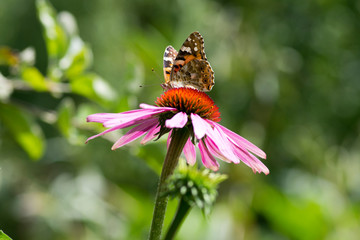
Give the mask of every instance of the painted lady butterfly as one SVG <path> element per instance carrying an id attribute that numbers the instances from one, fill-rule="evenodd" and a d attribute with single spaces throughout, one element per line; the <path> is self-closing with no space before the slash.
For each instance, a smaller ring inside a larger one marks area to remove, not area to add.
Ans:
<path id="1" fill-rule="evenodd" d="M 214 84 L 214 73 L 206 57 L 204 50 L 204 42 L 203 38 L 199 32 L 193 32 L 184 42 L 178 53 L 172 46 L 168 46 L 165 50 L 163 61 L 163 66 L 165 82 L 162 86 L 165 90 L 173 88 L 186 87 L 194 88 L 204 92 L 210 91 Z"/>

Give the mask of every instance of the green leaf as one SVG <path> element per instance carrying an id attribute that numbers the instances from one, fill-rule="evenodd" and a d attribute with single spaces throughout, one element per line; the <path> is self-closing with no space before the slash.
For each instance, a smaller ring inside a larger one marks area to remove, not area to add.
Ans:
<path id="1" fill-rule="evenodd" d="M 10 97 L 13 92 L 13 85 L 11 81 L 5 77 L 0 73 L 0 100 L 5 101 L 7 101 Z"/>
<path id="2" fill-rule="evenodd" d="M 285 234 L 290 239 L 324 239 L 327 231 L 327 222 L 319 205 L 315 202 L 309 199 L 303 198 L 296 198 L 290 195 L 284 194 L 274 187 L 269 185 L 263 185 L 260 191 L 256 192 L 253 198 L 253 204 L 256 211 L 260 212 L 263 217 L 271 224 L 273 228 Z"/>
<path id="3" fill-rule="evenodd" d="M 79 143 L 83 144 L 84 139 L 80 137 L 79 136 L 77 128 L 74 125 L 75 119 L 74 121 L 75 115 L 75 105 L 72 99 L 70 98 L 65 98 L 60 104 L 58 111 L 58 114 L 57 125 L 62 134 L 67 138 L 70 143 L 75 144 L 79 144 Z"/>
<path id="4" fill-rule="evenodd" d="M 65 53 L 68 47 L 68 38 L 65 31 L 59 23 L 56 17 L 56 11 L 47 0 L 37 0 L 36 3 L 38 14 L 39 19 L 44 30 L 44 35 L 50 62 L 55 59 L 60 59 Z"/>
<path id="5" fill-rule="evenodd" d="M 29 83 L 31 87 L 38 91 L 47 91 L 48 89 L 45 77 L 43 76 L 37 68 L 33 67 L 25 67 L 22 71 L 22 76 L 23 80 Z"/>
<path id="6" fill-rule="evenodd" d="M 30 66 L 34 66 L 36 55 L 35 49 L 32 47 L 27 47 L 27 48 L 21 51 L 19 55 L 20 60 L 21 64 L 21 65 Z"/>
<path id="7" fill-rule="evenodd" d="M 109 85 L 102 78 L 97 75 L 92 73 L 87 73 L 89 74 L 85 74 L 78 76 L 70 81 L 70 84 L 72 92 L 83 96 L 93 100 L 96 101 L 105 102 L 114 100 L 116 95 L 115 93 Z"/>
<path id="8" fill-rule="evenodd" d="M 71 130 L 72 126 L 71 120 L 73 115 L 74 115 L 74 104 L 72 100 L 73 99 L 67 98 L 61 102 L 58 110 L 58 114 L 57 125 L 62 134 L 68 138 L 70 135 Z"/>
<path id="9" fill-rule="evenodd" d="M 78 36 L 78 28 L 75 17 L 70 13 L 66 11 L 62 11 L 61 13 L 60 11 L 57 17 L 59 23 L 63 28 L 67 34 L 67 35 L 71 37 Z"/>
<path id="10" fill-rule="evenodd" d="M 0 104 L 0 119 L 7 128 L 11 133 L 20 146 L 24 149 L 31 159 L 37 160 L 43 155 L 45 142 L 44 141 L 40 127 L 36 123 L 30 116 L 23 113 L 20 109 L 15 106 L 8 104 Z"/>
<path id="11" fill-rule="evenodd" d="M 13 240 L 5 234 L 1 229 L 0 231 L 0 240 Z"/>
<path id="12" fill-rule="evenodd" d="M 65 56 L 61 59 L 59 64 L 61 69 L 63 70 L 68 78 L 73 78 L 79 75 L 85 71 L 92 63 L 92 53 L 90 49 L 78 36 L 72 38 L 67 52 Z"/>

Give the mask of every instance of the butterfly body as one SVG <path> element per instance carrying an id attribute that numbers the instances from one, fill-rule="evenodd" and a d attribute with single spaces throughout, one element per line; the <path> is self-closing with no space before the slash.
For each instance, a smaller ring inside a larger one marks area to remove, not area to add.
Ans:
<path id="1" fill-rule="evenodd" d="M 200 33 L 194 31 L 185 41 L 178 53 L 172 46 L 168 46 L 165 50 L 163 64 L 165 83 L 161 86 L 166 90 L 173 88 L 186 87 L 194 88 L 204 92 L 210 91 L 214 84 L 214 73 L 206 57 L 204 50 L 204 41 Z"/>

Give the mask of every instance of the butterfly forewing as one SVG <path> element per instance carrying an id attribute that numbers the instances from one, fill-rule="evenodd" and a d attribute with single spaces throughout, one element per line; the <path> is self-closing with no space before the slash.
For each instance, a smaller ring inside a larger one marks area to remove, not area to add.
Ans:
<path id="1" fill-rule="evenodd" d="M 190 61 L 194 59 L 205 59 L 206 61 L 206 56 L 204 50 L 204 42 L 203 38 L 199 32 L 194 32 L 189 35 L 189 36 L 185 41 L 179 51 L 175 59 L 171 74 L 173 74 L 178 71 L 186 64 Z"/>

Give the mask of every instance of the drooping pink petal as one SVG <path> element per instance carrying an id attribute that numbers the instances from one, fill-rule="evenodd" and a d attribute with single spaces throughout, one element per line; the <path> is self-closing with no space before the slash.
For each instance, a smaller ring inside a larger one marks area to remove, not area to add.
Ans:
<path id="1" fill-rule="evenodd" d="M 232 144 L 230 142 L 226 137 L 226 135 L 221 132 L 221 129 L 216 128 L 216 126 L 213 127 L 209 124 L 213 122 L 207 122 L 206 120 L 195 114 L 191 114 L 192 121 L 193 125 L 194 133 L 197 138 L 199 137 L 203 138 L 205 134 L 206 135 L 214 142 L 218 150 L 220 155 L 222 159 L 228 159 L 225 161 L 230 161 L 236 163 L 239 161 L 236 156 L 233 152 L 232 148 Z"/>
<path id="2" fill-rule="evenodd" d="M 158 120 L 156 119 L 151 119 L 133 128 L 127 133 L 118 140 L 116 141 L 112 147 L 112 151 L 113 150 L 131 142 L 142 136 L 149 130 L 153 128 L 158 124 Z"/>
<path id="3" fill-rule="evenodd" d="M 186 124 L 188 120 L 187 114 L 183 112 L 178 112 L 178 113 L 174 115 L 171 119 L 166 120 L 165 125 L 168 128 L 183 128 Z"/>
<path id="4" fill-rule="evenodd" d="M 264 159 L 266 159 L 266 154 L 259 148 L 249 141 L 237 134 L 219 124 L 214 122 L 212 122 L 213 124 L 217 126 L 226 134 L 228 139 L 238 146 L 242 146 L 253 153 Z"/>
<path id="5" fill-rule="evenodd" d="M 203 163 L 205 167 L 210 169 L 214 171 L 217 171 L 219 168 L 219 164 L 215 159 L 209 152 L 207 148 L 204 144 L 202 140 L 200 141 L 199 142 L 199 149 L 201 154 L 201 158 Z"/>
<path id="6" fill-rule="evenodd" d="M 190 116 L 191 118 L 194 131 L 194 133 L 197 139 L 202 139 L 204 136 L 206 132 L 206 129 L 210 127 L 209 123 L 208 123 L 199 116 L 196 114 L 191 113 Z"/>
<path id="7" fill-rule="evenodd" d="M 160 128 L 160 126 L 156 126 L 154 127 L 148 131 L 148 132 L 144 138 L 142 139 L 140 143 L 143 144 L 148 143 L 146 142 L 150 141 L 155 138 L 157 133 L 159 132 Z"/>
<path id="8" fill-rule="evenodd" d="M 203 138 L 206 145 L 210 153 L 211 154 L 216 157 L 226 162 L 231 163 L 232 161 L 228 159 L 221 153 L 219 149 L 216 145 L 210 138 L 206 137 L 204 138 Z M 237 163 L 239 162 L 235 162 L 235 164 Z"/>
<path id="9" fill-rule="evenodd" d="M 232 145 L 232 149 L 234 153 L 237 157 L 236 161 L 227 159 L 222 153 L 214 142 L 213 140 L 208 137 L 205 137 L 204 140 L 207 147 L 210 153 L 216 157 L 225 161 L 229 162 L 231 161 L 237 164 L 241 161 L 243 162 L 248 166 L 255 172 L 264 172 L 265 174 L 269 174 L 269 171 L 267 167 L 258 159 L 250 153 L 244 148 L 238 146 L 232 142 L 230 144 Z"/>
<path id="10" fill-rule="evenodd" d="M 188 164 L 192 166 L 195 164 L 196 160 L 196 152 L 195 145 L 192 143 L 190 138 L 189 137 L 184 147 L 183 152 L 187 161 Z"/>
<path id="11" fill-rule="evenodd" d="M 247 166 L 251 167 L 254 172 L 254 173 L 259 172 L 259 173 L 264 172 L 267 176 L 269 173 L 269 169 L 258 159 L 253 155 L 243 148 L 241 148 L 235 145 L 235 153 Z"/>
<path id="12" fill-rule="evenodd" d="M 221 154 L 222 155 L 227 159 L 232 162 L 237 163 L 239 161 L 237 157 L 234 153 L 232 143 L 227 139 L 225 134 L 218 128 L 217 129 L 216 125 L 212 128 L 210 127 L 206 132 L 207 137 L 211 139 L 218 149 Z"/>

